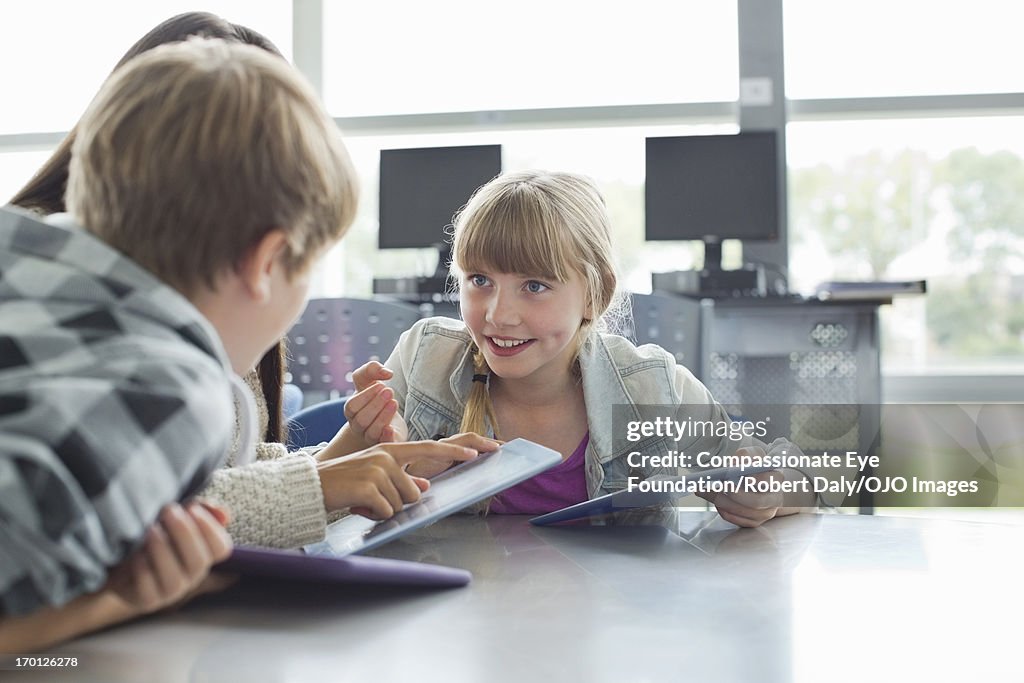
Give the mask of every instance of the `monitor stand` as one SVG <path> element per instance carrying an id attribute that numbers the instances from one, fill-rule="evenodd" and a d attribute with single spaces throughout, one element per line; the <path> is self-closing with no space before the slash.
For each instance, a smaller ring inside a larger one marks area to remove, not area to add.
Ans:
<path id="1" fill-rule="evenodd" d="M 734 270 L 723 270 L 722 265 L 722 246 L 720 240 L 703 239 L 705 255 L 704 267 L 699 276 L 699 293 L 702 297 L 717 298 L 742 297 L 761 297 L 766 295 L 765 273 L 761 264 L 744 264 L 741 268 Z"/>
<path id="2" fill-rule="evenodd" d="M 448 265 L 451 261 L 452 249 L 449 243 L 440 243 L 434 245 L 438 252 L 438 261 L 433 275 L 427 276 L 392 278 L 373 278 L 373 294 L 378 295 L 386 295 L 393 298 L 414 303 L 437 303 L 453 301 L 457 298 L 448 288 Z"/>
<path id="3" fill-rule="evenodd" d="M 766 283 L 764 269 L 760 264 L 746 264 L 737 270 L 723 270 L 721 264 L 721 240 L 707 239 L 703 240 L 705 254 L 703 270 L 697 271 L 679 271 L 667 273 L 656 273 L 652 275 L 653 290 L 706 298 L 759 297 L 766 296 Z"/>

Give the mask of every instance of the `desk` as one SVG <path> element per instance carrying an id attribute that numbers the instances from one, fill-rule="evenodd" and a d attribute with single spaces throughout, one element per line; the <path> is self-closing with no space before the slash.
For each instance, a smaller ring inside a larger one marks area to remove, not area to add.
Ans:
<path id="1" fill-rule="evenodd" d="M 652 525 L 533 529 L 522 517 L 450 518 L 382 548 L 380 555 L 440 562 L 472 569 L 476 578 L 467 588 L 438 591 L 351 590 L 320 592 L 302 586 L 266 591 L 266 585 L 246 584 L 173 613 L 57 647 L 52 653 L 78 656 L 83 665 L 63 678 L 51 672 L 4 672 L 4 680 L 147 681 L 444 681 L 448 682 L 523 681 L 913 681 L 1022 680 L 1019 622 L 1024 606 L 1020 570 L 1024 565 L 1024 528 L 993 524 L 843 515 L 806 515 L 776 520 L 757 530 L 737 530 L 710 513 L 684 512 Z"/>

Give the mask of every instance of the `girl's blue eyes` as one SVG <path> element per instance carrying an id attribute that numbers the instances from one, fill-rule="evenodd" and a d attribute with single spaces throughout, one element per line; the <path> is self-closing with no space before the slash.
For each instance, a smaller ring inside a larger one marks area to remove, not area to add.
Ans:
<path id="1" fill-rule="evenodd" d="M 526 289 L 531 293 L 540 293 L 549 288 L 545 285 L 537 281 L 529 281 L 526 285 Z"/>
<path id="2" fill-rule="evenodd" d="M 533 294 L 538 294 L 551 289 L 547 284 L 534 280 L 529 280 L 524 286 L 526 291 Z M 479 274 L 475 274 L 468 277 L 470 282 L 473 286 L 480 287 L 487 286 L 490 282 L 486 276 Z"/>

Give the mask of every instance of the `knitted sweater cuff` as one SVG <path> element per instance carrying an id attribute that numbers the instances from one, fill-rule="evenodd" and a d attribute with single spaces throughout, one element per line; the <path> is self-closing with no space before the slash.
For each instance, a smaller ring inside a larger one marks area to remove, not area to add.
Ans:
<path id="1" fill-rule="evenodd" d="M 306 456 L 289 456 L 276 459 L 256 462 L 243 467 L 223 469 L 216 472 L 210 484 L 202 496 L 229 509 L 232 518 L 227 530 L 236 544 L 264 546 L 280 548 L 293 548 L 324 540 L 327 519 L 320 479 L 313 459 Z"/>

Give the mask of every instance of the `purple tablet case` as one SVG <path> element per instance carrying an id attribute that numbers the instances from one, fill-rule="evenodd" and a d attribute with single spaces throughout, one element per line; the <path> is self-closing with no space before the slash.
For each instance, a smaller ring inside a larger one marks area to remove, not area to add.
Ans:
<path id="1" fill-rule="evenodd" d="M 409 586 L 414 587 L 444 587 L 467 585 L 473 576 L 466 570 L 444 566 L 374 557 L 358 556 L 335 557 L 320 555 L 308 555 L 295 551 L 248 547 L 235 547 L 230 557 L 214 569 L 239 573 L 245 576 L 313 582 L 348 584 Z"/>

